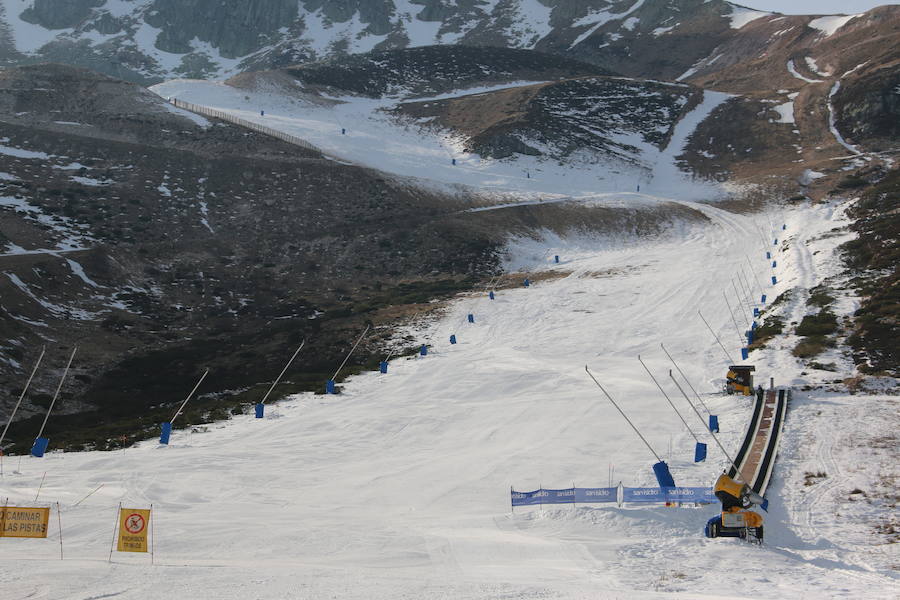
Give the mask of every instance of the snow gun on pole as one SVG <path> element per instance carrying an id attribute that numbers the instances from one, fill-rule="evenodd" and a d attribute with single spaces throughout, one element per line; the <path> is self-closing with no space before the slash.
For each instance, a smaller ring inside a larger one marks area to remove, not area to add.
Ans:
<path id="1" fill-rule="evenodd" d="M 161 429 L 160 444 L 168 445 L 173 423 L 180 414 L 209 372 L 209 369 L 206 369 L 191 391 L 175 413 L 170 421 L 162 424 Z"/>
<path id="2" fill-rule="evenodd" d="M 684 373 L 667 350 L 662 342 L 660 345 L 663 351 L 667 356 L 695 395 L 698 401 L 707 413 L 709 417 L 709 424 L 708 429 L 715 432 L 719 432 L 719 426 L 718 417 L 712 414 L 707 405 L 703 401 L 699 394 L 690 382 Z"/>
<path id="3" fill-rule="evenodd" d="M 740 341 L 741 345 L 743 345 L 744 337 L 741 333 L 729 301 L 728 301 L 726 292 L 723 289 L 723 297 L 727 306 L 737 333 Z"/>
<path id="4" fill-rule="evenodd" d="M 675 385 L 685 398 L 686 400 L 705 427 L 707 426 L 702 416 L 690 400 L 680 385 L 674 377 L 670 368 L 669 375 Z M 710 434 L 730 464 L 735 468 L 736 472 L 741 473 L 737 465 L 723 446 L 711 428 L 707 427 Z"/>
<path id="5" fill-rule="evenodd" d="M 2 460 L 3 441 L 8 430 L 23 399 L 26 394 L 32 380 L 45 354 L 46 348 L 43 346 L 41 352 L 25 385 L 13 410 L 0 436 L 0 460 Z M 0 462 L 0 474 L 2 474 L 2 462 Z"/>
<path id="6" fill-rule="evenodd" d="M 695 440 L 695 447 L 694 462 L 701 462 L 705 460 L 707 455 L 707 444 L 701 442 L 697 436 L 692 430 L 677 408 L 655 378 L 649 369 L 639 355 L 638 360 L 641 364 L 649 376 L 673 409 L 688 431 Z"/>
<path id="7" fill-rule="evenodd" d="M 356 348 L 362 340 L 372 325 L 366 325 L 364 330 L 355 343 L 341 364 L 335 372 L 331 379 L 326 382 L 326 394 L 335 394 L 335 381 L 340 371 L 345 365 Z"/>
<path id="8" fill-rule="evenodd" d="M 77 350 L 77 345 L 73 350 L 70 356 L 58 386 L 53 397 L 38 434 L 31 449 L 31 454 L 36 457 L 43 457 L 49 443 L 49 438 L 42 437 L 43 432 L 56 401 L 58 397 L 74 357 Z"/>
<path id="9" fill-rule="evenodd" d="M 734 364 L 734 361 L 729 354 L 725 348 L 722 344 L 719 338 L 709 324 L 698 309 L 698 314 L 706 326 L 714 337 L 726 356 L 729 364 Z"/>
<path id="10" fill-rule="evenodd" d="M 260 402 L 255 406 L 255 418 L 263 418 L 264 414 L 264 406 L 267 399 L 296 357 L 305 345 L 306 340 L 304 340 L 291 357 L 281 372 L 272 384 Z"/>
<path id="11" fill-rule="evenodd" d="M 628 423 L 654 456 L 658 462 L 653 465 L 653 470 L 660 488 L 671 488 L 675 487 L 675 483 L 668 466 L 653 449 L 637 428 L 603 387 L 590 371 L 587 365 L 585 365 L 585 370 L 590 377 L 601 390 L 603 393 Z"/>

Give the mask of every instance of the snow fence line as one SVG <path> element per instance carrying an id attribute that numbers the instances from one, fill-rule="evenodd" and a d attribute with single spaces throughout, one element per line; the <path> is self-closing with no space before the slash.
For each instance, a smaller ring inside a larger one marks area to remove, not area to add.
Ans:
<path id="1" fill-rule="evenodd" d="M 620 506 L 624 503 L 661 503 L 692 502 L 700 504 L 706 504 L 718 502 L 711 488 L 701 487 L 685 487 L 663 488 L 656 487 L 642 488 L 628 488 L 621 485 L 615 487 L 591 488 L 539 489 L 526 492 L 519 492 L 511 488 L 511 507 L 520 506 L 552 504 L 597 503 L 616 503 Z"/>
<path id="2" fill-rule="evenodd" d="M 170 102 L 176 107 L 209 117 L 220 119 L 231 123 L 286 142 L 290 144 L 305 148 L 324 155 L 327 154 L 318 147 L 303 139 L 235 116 L 227 112 L 196 104 L 175 98 L 172 98 Z"/>

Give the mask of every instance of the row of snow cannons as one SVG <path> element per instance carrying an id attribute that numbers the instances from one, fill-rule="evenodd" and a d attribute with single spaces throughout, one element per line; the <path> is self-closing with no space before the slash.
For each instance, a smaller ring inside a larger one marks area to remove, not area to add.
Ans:
<path id="1" fill-rule="evenodd" d="M 734 308 L 729 300 L 727 291 L 723 290 L 723 298 L 735 329 L 739 341 L 741 360 L 745 361 L 749 359 L 750 348 L 754 341 L 756 332 L 759 325 L 756 319 L 761 316 L 761 310 L 766 304 L 768 296 L 766 288 L 753 267 L 749 254 L 745 256 L 752 279 L 744 270 L 743 264 L 734 270 L 735 275 L 730 282 L 736 298 L 736 304 Z M 698 310 L 698 316 L 713 336 L 731 366 L 735 361 L 700 310 Z M 777 267 L 777 260 L 772 258 L 772 251 L 768 249 L 767 241 L 764 237 L 764 250 L 767 264 L 771 261 L 772 274 L 770 275 L 771 287 L 777 286 L 778 280 L 775 271 Z M 741 315 L 747 328 L 742 331 L 737 315 Z M 757 292 L 757 285 L 760 300 L 757 305 L 753 300 Z M 772 245 L 778 247 L 779 239 L 775 237 Z M 746 306 L 749 312 L 743 312 L 739 309 Z M 782 231 L 786 230 L 786 224 L 782 224 Z"/>
<path id="2" fill-rule="evenodd" d="M 725 449 L 715 434 L 719 432 L 719 419 L 717 415 L 713 415 L 696 390 L 662 342 L 660 346 L 698 402 L 706 412 L 709 419 L 705 419 L 670 369 L 667 374 L 730 464 L 739 472 L 739 467 Z M 653 448 L 634 423 L 625 413 L 590 370 L 586 364 L 584 369 L 588 375 L 631 427 L 656 460 L 652 468 L 659 487 L 664 490 L 677 487 L 668 465 Z M 760 309 L 751 302 L 754 292 L 753 281 L 759 286 L 760 298 L 760 306 L 765 305 L 767 298 L 766 291 L 759 279 L 748 256 L 748 267 L 754 279 L 749 278 L 744 271 L 743 266 L 735 270 L 737 282 L 732 278 L 732 286 L 738 298 L 739 305 L 745 305 L 751 308 L 754 319 L 760 315 Z M 707 446 L 688 424 L 676 406 L 639 355 L 637 359 L 695 441 L 694 456 L 694 463 L 705 461 L 707 457 Z M 741 345 L 741 358 L 746 361 L 749 357 L 749 347 L 753 343 L 754 333 L 758 325 L 756 321 L 745 317 L 748 327 L 742 336 L 726 293 L 725 300 L 735 326 L 738 332 Z M 731 365 L 735 364 L 721 340 L 699 310 L 698 315 L 712 334 Z M 767 264 L 770 260 L 773 273 L 770 280 L 773 287 L 779 282 L 773 270 L 777 268 L 777 263 L 765 242 L 764 248 Z M 773 244 L 777 248 L 779 241 L 775 236 Z M 787 230 L 786 224 L 782 224 L 781 231 Z"/>
<path id="3" fill-rule="evenodd" d="M 30 451 L 31 455 L 38 458 L 43 457 L 48 448 L 50 440 L 43 435 L 47 423 L 66 379 L 77 350 L 77 346 L 72 349 L 60 380 Z M 3 442 L 16 414 L 45 355 L 46 351 L 44 346 L 17 401 L 0 436 L 0 475 L 3 474 L 2 456 Z"/>
<path id="4" fill-rule="evenodd" d="M 496 300 L 496 285 L 499 281 L 499 276 L 494 276 L 481 293 L 487 292 L 487 298 L 491 301 Z M 475 316 L 474 312 L 468 312 L 466 318 L 467 323 L 475 324 Z M 524 288 L 530 288 L 532 281 L 526 276 L 521 283 Z M 458 343 L 458 339 L 455 333 L 450 335 L 449 342 L 452 346 Z M 427 355 L 427 345 L 423 345 L 419 353 L 423 356 Z M 553 256 L 554 264 L 560 264 L 560 258 L 558 254 Z M 386 370 L 381 371 L 386 373 Z"/>
<path id="5" fill-rule="evenodd" d="M 208 373 L 208 368 L 203 374 L 169 421 L 162 424 L 159 443 L 165 445 L 169 443 L 174 423 L 201 384 Z M 304 346 L 307 340 L 304 340 L 287 362 L 278 376 L 272 383 L 262 399 L 254 407 L 255 418 L 262 419 L 265 415 L 265 406 L 269 397 Z M 325 383 L 325 394 L 338 394 L 336 383 L 339 375 L 356 349 L 370 330 L 371 325 L 367 325 L 334 373 Z M 388 371 L 389 362 L 395 352 L 391 350 L 387 356 L 379 362 L 379 372 L 385 375 Z M 488 299 L 495 300 L 495 285 L 499 277 L 493 277 L 483 291 L 488 291 Z M 428 343 L 420 345 L 419 355 L 423 357 L 428 355 Z M 467 320 L 470 324 L 475 322 L 474 312 L 467 315 Z M 523 287 L 530 288 L 531 282 L 527 276 L 523 281 Z M 456 334 L 451 334 L 450 339 L 450 344 L 457 344 Z M 560 261 L 559 256 L 555 254 L 554 261 L 557 265 Z"/>

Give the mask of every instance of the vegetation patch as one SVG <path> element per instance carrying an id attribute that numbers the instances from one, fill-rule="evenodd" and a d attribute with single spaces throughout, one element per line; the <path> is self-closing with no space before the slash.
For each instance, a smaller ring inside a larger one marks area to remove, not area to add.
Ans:
<path id="1" fill-rule="evenodd" d="M 808 305 L 823 309 L 828 308 L 834 301 L 832 290 L 827 286 L 821 285 L 810 290 L 810 297 L 807 302 Z"/>
<path id="2" fill-rule="evenodd" d="M 817 314 L 805 316 L 797 327 L 796 331 L 797 335 L 804 336 L 826 336 L 834 333 L 838 328 L 837 318 L 834 314 L 826 311 L 823 311 Z"/>
<path id="3" fill-rule="evenodd" d="M 777 316 L 771 316 L 766 318 L 764 322 L 755 331 L 754 336 L 754 340 L 750 347 L 751 350 L 760 349 L 764 347 L 770 339 L 777 335 L 780 335 L 784 330 L 784 322 L 782 318 Z"/>
<path id="4" fill-rule="evenodd" d="M 900 375 L 900 316 L 900 209 L 900 171 L 894 170 L 875 185 L 865 191 L 850 213 L 857 221 L 851 228 L 859 234 L 857 238 L 841 246 L 848 266 L 859 271 L 860 277 L 853 282 L 864 299 L 854 316 L 854 331 L 847 340 L 854 351 L 854 359 L 860 372 L 872 374 L 882 372 L 896 376 Z"/>
<path id="5" fill-rule="evenodd" d="M 811 358 L 820 354 L 827 349 L 835 346 L 836 344 L 833 340 L 824 336 L 814 335 L 805 338 L 798 343 L 792 351 L 792 354 L 798 358 Z"/>

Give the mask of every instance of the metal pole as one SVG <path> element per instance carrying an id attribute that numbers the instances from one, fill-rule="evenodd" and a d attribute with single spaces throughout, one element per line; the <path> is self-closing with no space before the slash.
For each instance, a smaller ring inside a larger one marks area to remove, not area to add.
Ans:
<path id="1" fill-rule="evenodd" d="M 77 346 L 74 347 L 64 371 L 63 375 L 60 381 L 47 412 L 39 432 L 37 438 L 41 437 L 52 410 L 59 394 L 77 350 Z"/>
<path id="2" fill-rule="evenodd" d="M 63 560 L 63 535 L 61 521 L 61 516 L 60 505 L 57 500 L 56 506 L 57 504 L 58 524 L 59 530 L 60 552 L 60 559 Z"/>
<path id="3" fill-rule="evenodd" d="M 27 381 L 26 385 L 22 391 L 18 400 L 0 437 L 0 450 L 2 450 L 2 442 L 25 395 L 38 368 L 45 353 L 45 347 L 42 347 L 42 349 L 38 359 Z"/>
<path id="4" fill-rule="evenodd" d="M 691 406 L 695 413 L 707 429 L 729 462 L 735 469 L 738 474 L 740 470 L 734 461 L 722 445 L 716 436 L 706 423 L 703 418 L 690 401 L 682 388 L 672 374 L 671 369 L 668 374 L 679 390 L 684 396 L 690 406 Z"/>
<path id="5" fill-rule="evenodd" d="M 170 421 L 171 424 L 173 424 L 175 420 L 179 415 L 189 400 L 193 395 L 209 372 L 209 369 L 207 369 L 195 385 L 194 387 L 180 406 Z"/>
<path id="6" fill-rule="evenodd" d="M 746 285 L 748 291 L 749 305 L 752 309 L 753 303 L 753 289 L 749 278 L 743 268 L 742 265 L 739 274 L 740 277 Z M 759 290 L 762 292 L 762 288 Z"/>
<path id="7" fill-rule="evenodd" d="M 344 366 L 351 355 L 363 338 L 370 328 L 368 324 L 365 329 L 347 355 L 344 360 L 338 368 L 332 378 L 331 377 L 332 381 L 336 381 L 337 376 L 340 371 Z"/>
<path id="8" fill-rule="evenodd" d="M 728 353 L 724 346 L 722 344 L 718 337 L 713 330 L 700 311 L 698 309 L 698 314 L 704 323 L 713 335 L 719 345 L 722 349 L 725 354 L 727 359 L 728 359 L 729 363 L 734 364 L 734 361 Z"/>
<path id="9" fill-rule="evenodd" d="M 585 365 L 585 370 L 591 378 L 613 405 L 634 430 L 635 432 L 655 457 L 659 463 L 663 461 L 656 452 L 652 448 L 636 427 L 611 397 L 589 370 L 587 365 Z"/>
<path id="10" fill-rule="evenodd" d="M 151 502 L 149 516 L 150 524 L 150 536 L 151 558 L 151 565 L 155 564 L 155 543 L 154 524 L 155 518 L 153 512 L 153 505 Z"/>
<path id="11" fill-rule="evenodd" d="M 738 333 L 740 343 L 743 347 L 743 336 L 742 336 L 733 311 L 730 305 L 730 303 L 727 299 L 727 294 L 723 291 L 723 298 L 724 298 L 730 314 L 737 333 Z"/>
<path id="12" fill-rule="evenodd" d="M 111 563 L 112 554 L 116 539 L 116 531 L 117 531 L 121 514 L 121 502 L 119 502 L 118 507 L 116 513 L 116 518 L 115 522 L 113 535 L 110 549 L 109 558 L 109 562 Z"/>
<path id="13" fill-rule="evenodd" d="M 652 374 L 639 355 L 638 354 L 638 359 L 650 377 L 656 385 L 687 429 L 697 443 L 700 443 L 700 439 L 696 436 L 664 390 L 663 389 Z"/>
<path id="14" fill-rule="evenodd" d="M 279 375 L 273 383 L 259 404 L 264 404 L 267 399 L 275 387 L 279 382 L 291 364 L 305 344 L 305 340 L 304 340 L 287 363 Z"/>
<path id="15" fill-rule="evenodd" d="M 752 273 L 757 284 L 761 290 L 764 289 L 762 285 L 758 275 L 752 266 L 752 263 L 748 255 L 745 254 L 745 259 L 746 257 L 751 273 Z"/>
<path id="16" fill-rule="evenodd" d="M 79 505 L 85 500 L 96 492 L 100 489 L 106 484 L 102 483 L 100 485 L 83 498 L 74 504 L 73 507 L 77 507 Z"/>
<path id="17" fill-rule="evenodd" d="M 704 408 L 709 415 L 711 415 L 711 412 L 705 404 L 697 391 L 693 387 L 688 379 L 669 353 L 661 342 L 661 347 L 664 352 L 679 372 L 684 380 L 692 390 L 700 403 Z"/>
<path id="18" fill-rule="evenodd" d="M 44 481 L 45 480 L 46 472 L 44 472 L 38 489 L 35 497 L 34 502 L 37 502 L 40 492 L 41 492 Z"/>
<path id="19" fill-rule="evenodd" d="M 732 283 L 738 299 L 738 303 L 747 303 L 747 297 L 745 293 L 743 293 L 743 283 L 741 287 L 741 291 L 739 291 L 735 282 L 734 278 L 731 279 Z M 746 313 L 743 313 L 748 328 L 750 327 L 750 323 Z"/>

